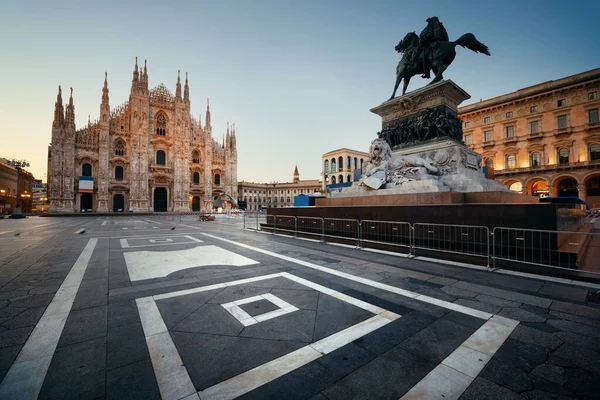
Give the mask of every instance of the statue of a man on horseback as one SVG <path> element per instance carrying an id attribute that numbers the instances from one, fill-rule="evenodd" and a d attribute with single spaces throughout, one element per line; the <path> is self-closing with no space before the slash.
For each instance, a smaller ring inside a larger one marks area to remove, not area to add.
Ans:
<path id="1" fill-rule="evenodd" d="M 426 58 L 427 54 L 432 52 L 432 48 L 438 45 L 439 42 L 449 42 L 448 34 L 445 28 L 437 17 L 431 17 L 426 20 L 428 24 L 425 29 L 421 32 L 419 36 L 422 55 L 423 67 L 424 73 L 421 77 L 429 79 L 430 77 L 430 69 L 426 62 Z"/>
<path id="2" fill-rule="evenodd" d="M 467 32 L 454 42 L 449 41 L 448 33 L 437 17 L 431 17 L 426 20 L 428 24 L 418 37 L 415 32 L 410 32 L 395 47 L 396 51 L 404 54 L 397 67 L 397 78 L 393 93 L 390 99 L 394 98 L 400 82 L 404 79 L 403 93 L 404 95 L 412 76 L 419 74 L 424 78 L 430 78 L 430 71 L 434 72 L 435 76 L 430 85 L 443 79 L 443 73 L 452 62 L 456 55 L 455 47 L 458 45 L 490 56 L 489 48 L 477 40 L 473 34 Z"/>

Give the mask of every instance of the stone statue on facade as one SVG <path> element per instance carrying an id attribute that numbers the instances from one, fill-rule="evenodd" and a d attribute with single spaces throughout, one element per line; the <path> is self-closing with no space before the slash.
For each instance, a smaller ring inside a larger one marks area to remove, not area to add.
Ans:
<path id="1" fill-rule="evenodd" d="M 411 181 L 425 179 L 435 179 L 439 169 L 429 162 L 422 158 L 414 155 L 393 155 L 389 144 L 383 139 L 378 138 L 373 140 L 370 146 L 369 153 L 370 158 L 366 164 L 364 174 L 360 181 L 360 184 L 372 189 L 379 189 L 383 187 L 387 184 L 396 185 Z"/>
<path id="2" fill-rule="evenodd" d="M 396 45 L 395 50 L 404 54 L 397 67 L 396 73 L 397 77 L 393 92 L 390 100 L 394 98 L 400 83 L 404 78 L 402 94 L 405 94 L 411 78 L 420 73 L 423 78 L 430 78 L 430 71 L 434 71 L 435 77 L 429 84 L 436 83 L 443 79 L 443 73 L 453 61 L 456 55 L 455 47 L 458 45 L 489 56 L 490 52 L 487 46 L 477 40 L 473 34 L 467 32 L 455 41 L 449 41 L 447 31 L 437 17 L 431 17 L 426 20 L 428 24 L 419 36 L 414 32 L 410 32 Z"/>

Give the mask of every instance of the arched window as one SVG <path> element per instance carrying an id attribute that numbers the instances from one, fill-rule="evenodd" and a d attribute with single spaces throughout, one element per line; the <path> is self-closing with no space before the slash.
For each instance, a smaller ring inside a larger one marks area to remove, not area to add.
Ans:
<path id="1" fill-rule="evenodd" d="M 200 181 L 200 176 L 199 172 L 194 172 L 193 175 L 193 184 L 195 185 L 199 185 Z"/>
<path id="2" fill-rule="evenodd" d="M 331 178 L 331 184 L 336 184 L 336 178 L 337 177 L 333 176 Z"/>
<path id="3" fill-rule="evenodd" d="M 158 150 L 156 154 L 156 164 L 161 165 L 166 165 L 166 153 L 162 150 Z"/>
<path id="4" fill-rule="evenodd" d="M 540 167 L 541 165 L 541 154 L 538 152 L 532 152 L 530 155 L 530 167 Z"/>
<path id="5" fill-rule="evenodd" d="M 115 155 L 118 156 L 124 156 L 125 154 L 125 145 L 124 141 L 119 139 L 115 141 Z"/>
<path id="6" fill-rule="evenodd" d="M 156 121 L 156 134 L 161 136 L 165 136 L 166 134 L 166 117 L 163 113 L 159 113 L 157 116 Z"/>
<path id="7" fill-rule="evenodd" d="M 512 169 L 516 168 L 516 155 L 512 154 L 506 157 L 506 169 Z"/>
<path id="8" fill-rule="evenodd" d="M 337 169 L 336 166 L 336 161 L 337 160 L 333 159 L 331 161 L 331 171 L 329 172 L 334 173 L 335 173 Z"/>
<path id="9" fill-rule="evenodd" d="M 343 159 L 340 155 L 338 158 L 338 168 L 341 172 L 343 169 Z"/>
<path id="10" fill-rule="evenodd" d="M 350 170 L 351 168 L 351 157 L 349 156 L 347 156 L 347 169 Z"/>
<path id="11" fill-rule="evenodd" d="M 569 163 L 569 149 L 567 148 L 560 148 L 558 151 L 558 163 L 561 164 Z"/>
<path id="12" fill-rule="evenodd" d="M 358 160 L 355 156 L 354 161 L 354 169 L 357 169 L 358 164 Z"/>
<path id="13" fill-rule="evenodd" d="M 485 165 L 488 167 L 493 168 L 494 163 L 492 158 L 487 158 L 485 161 Z"/>
<path id="14" fill-rule="evenodd" d="M 347 180 L 345 181 L 349 182 L 353 181 L 351 179 L 351 175 L 347 175 Z"/>
<path id="15" fill-rule="evenodd" d="M 591 144 L 589 147 L 590 157 L 590 161 L 599 161 L 600 159 L 600 144 L 594 143 L 596 144 Z"/>
<path id="16" fill-rule="evenodd" d="M 124 175 L 124 171 L 122 166 L 116 166 L 115 169 L 115 180 L 123 180 Z"/>
<path id="17" fill-rule="evenodd" d="M 517 192 L 521 192 L 522 190 L 522 184 L 519 182 L 514 182 L 509 186 L 509 190 Z"/>
<path id="18" fill-rule="evenodd" d="M 361 157 L 360 162 L 360 168 L 362 171 L 363 167 L 363 160 Z"/>
<path id="19" fill-rule="evenodd" d="M 218 173 L 214 175 L 214 184 L 216 185 L 220 185 L 220 173 L 219 175 Z"/>
<path id="20" fill-rule="evenodd" d="M 329 173 L 329 162 L 330 161 L 326 160 L 324 162 L 324 171 L 325 173 Z"/>
<path id="21" fill-rule="evenodd" d="M 343 175 L 340 174 L 338 178 L 339 183 L 343 183 Z"/>
<path id="22" fill-rule="evenodd" d="M 195 164 L 199 164 L 200 160 L 200 156 L 198 151 L 194 151 L 192 155 L 192 162 Z"/>
<path id="23" fill-rule="evenodd" d="M 91 177 L 92 175 L 92 168 L 91 164 L 87 163 L 86 163 L 82 165 L 82 176 L 86 176 Z"/>

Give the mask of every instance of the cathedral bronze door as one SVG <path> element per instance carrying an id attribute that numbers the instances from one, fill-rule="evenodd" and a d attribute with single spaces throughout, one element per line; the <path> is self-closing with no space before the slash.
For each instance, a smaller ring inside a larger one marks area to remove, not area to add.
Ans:
<path id="1" fill-rule="evenodd" d="M 124 210 L 124 196 L 121 194 L 115 194 L 113 198 L 113 212 L 123 212 Z"/>
<path id="2" fill-rule="evenodd" d="M 192 200 L 192 211 L 200 211 L 200 200 L 199 196 L 194 196 Z"/>
<path id="3" fill-rule="evenodd" d="M 167 189 L 162 187 L 157 187 L 154 191 L 153 201 L 154 209 L 155 212 L 166 212 L 167 210 Z"/>
<path id="4" fill-rule="evenodd" d="M 92 194 L 88 193 L 83 193 L 82 195 L 81 193 L 80 204 L 80 209 L 84 211 L 85 212 L 91 212 L 93 207 L 93 199 Z"/>

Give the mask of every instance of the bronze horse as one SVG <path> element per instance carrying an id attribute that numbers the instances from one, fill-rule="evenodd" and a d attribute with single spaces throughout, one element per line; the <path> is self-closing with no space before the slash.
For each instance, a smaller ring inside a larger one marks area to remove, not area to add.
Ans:
<path id="1" fill-rule="evenodd" d="M 467 33 L 463 35 L 455 41 L 439 41 L 425 51 L 425 55 L 423 56 L 424 49 L 420 44 L 420 37 L 414 32 L 409 32 L 399 43 L 395 48 L 396 51 L 404 54 L 397 67 L 397 77 L 394 89 L 390 100 L 394 98 L 400 83 L 404 78 L 402 94 L 404 95 L 406 91 L 411 78 L 415 75 L 422 74 L 426 72 L 424 67 L 428 67 L 434 72 L 435 77 L 428 85 L 438 82 L 443 79 L 443 73 L 453 61 L 456 55 L 455 47 L 459 45 L 478 53 L 482 53 L 489 56 L 490 54 L 488 47 L 477 40 L 473 34 Z M 423 60 L 425 60 L 425 66 Z"/>

